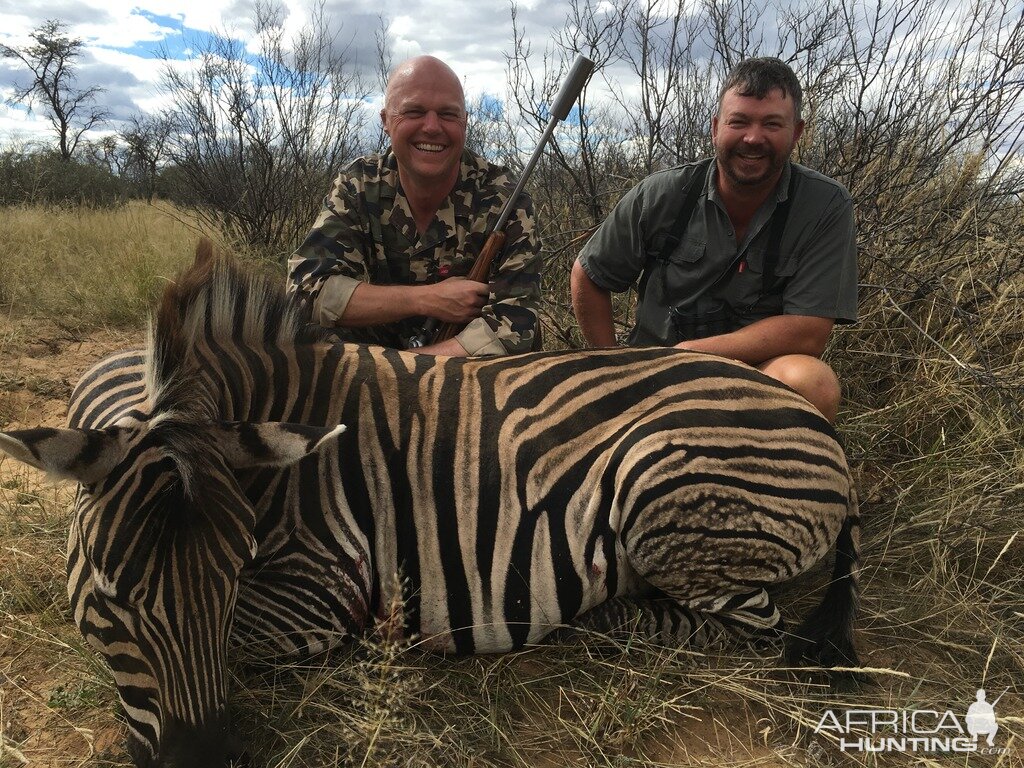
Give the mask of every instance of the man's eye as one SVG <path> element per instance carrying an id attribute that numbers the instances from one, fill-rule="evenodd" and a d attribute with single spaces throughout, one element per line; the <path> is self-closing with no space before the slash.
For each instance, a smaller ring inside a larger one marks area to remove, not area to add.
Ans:
<path id="1" fill-rule="evenodd" d="M 406 110 L 402 112 L 403 117 L 410 118 L 417 118 L 421 117 L 426 113 L 422 110 Z"/>

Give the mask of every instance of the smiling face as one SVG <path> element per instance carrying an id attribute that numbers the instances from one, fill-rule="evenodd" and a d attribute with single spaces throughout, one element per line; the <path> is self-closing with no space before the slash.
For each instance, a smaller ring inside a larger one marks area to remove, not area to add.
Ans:
<path id="1" fill-rule="evenodd" d="M 784 167 L 803 130 L 804 122 L 796 119 L 793 100 L 781 89 L 771 89 L 764 98 L 742 95 L 736 87 L 723 94 L 718 114 L 713 118 L 712 135 L 719 170 L 729 184 L 739 188 L 773 188 L 780 178 Z"/>
<path id="2" fill-rule="evenodd" d="M 396 68 L 389 81 L 381 118 L 398 162 L 401 181 L 407 191 L 443 186 L 445 194 L 451 190 L 457 180 L 466 138 L 466 112 L 463 90 L 454 72 L 441 61 L 432 57 L 423 56 L 412 59 Z"/>

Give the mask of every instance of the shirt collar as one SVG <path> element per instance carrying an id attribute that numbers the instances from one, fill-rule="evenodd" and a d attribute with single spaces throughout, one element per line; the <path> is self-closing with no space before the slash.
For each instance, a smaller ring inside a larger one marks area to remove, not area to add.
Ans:
<path id="1" fill-rule="evenodd" d="M 456 231 L 455 212 L 455 201 L 461 190 L 473 188 L 481 171 L 475 156 L 468 150 L 464 150 L 460 164 L 459 176 L 451 192 L 445 197 L 435 215 L 433 221 L 423 237 L 423 242 L 429 243 L 444 240 L 454 235 Z M 402 195 L 402 202 L 397 202 L 400 185 L 397 161 L 389 146 L 381 160 L 382 172 L 380 198 L 386 198 L 395 201 L 392 205 L 398 204 L 406 211 L 411 221 L 411 215 L 407 199 Z M 421 242 L 414 229 L 407 234 L 413 242 Z M 439 232 L 436 226 L 438 221 L 445 227 Z"/>

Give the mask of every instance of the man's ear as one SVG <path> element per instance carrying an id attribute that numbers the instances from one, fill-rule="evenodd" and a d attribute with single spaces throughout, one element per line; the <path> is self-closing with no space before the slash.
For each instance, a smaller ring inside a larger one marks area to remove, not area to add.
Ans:
<path id="1" fill-rule="evenodd" d="M 794 145 L 798 142 L 802 135 L 805 127 L 805 120 L 801 119 L 796 121 L 793 141 Z"/>
<path id="2" fill-rule="evenodd" d="M 39 428 L 0 433 L 0 450 L 17 460 L 42 470 L 54 478 L 73 480 L 83 484 L 94 483 L 107 476 L 126 454 L 129 438 L 137 431 L 129 428 L 112 427 L 102 430 Z"/>
<path id="3" fill-rule="evenodd" d="M 275 422 L 239 422 L 219 424 L 213 428 L 213 440 L 228 465 L 235 470 L 256 467 L 286 467 L 317 451 L 327 443 L 345 431 L 345 426 L 321 427 Z"/>

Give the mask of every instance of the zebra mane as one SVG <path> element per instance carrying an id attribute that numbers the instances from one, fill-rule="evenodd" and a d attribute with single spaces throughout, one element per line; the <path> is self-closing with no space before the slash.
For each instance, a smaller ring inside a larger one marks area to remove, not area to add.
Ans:
<path id="1" fill-rule="evenodd" d="M 181 405 L 178 397 L 170 397 L 179 381 L 193 378 L 195 361 L 191 351 L 203 342 L 252 346 L 276 346 L 284 348 L 328 339 L 330 334 L 326 330 L 310 324 L 299 302 L 285 291 L 284 280 L 275 280 L 254 270 L 244 270 L 233 256 L 216 251 L 208 239 L 202 238 L 197 245 L 195 261 L 167 286 L 149 326 L 147 376 L 152 403 L 160 405 L 159 412 Z"/>
<path id="2" fill-rule="evenodd" d="M 151 407 L 151 427 L 163 422 L 163 429 L 173 434 L 177 432 L 176 425 L 203 424 L 218 419 L 215 393 L 207 392 L 200 377 L 202 362 L 196 351 L 201 347 L 274 346 L 285 348 L 326 340 L 331 337 L 325 329 L 309 324 L 300 303 L 285 291 L 284 279 L 273 279 L 252 269 L 245 269 L 230 255 L 216 252 L 212 243 L 203 237 L 197 245 L 195 261 L 168 285 L 150 321 L 147 344 L 146 385 Z M 178 464 L 184 469 L 190 463 L 186 457 L 193 452 L 188 439 L 182 436 Z"/>

